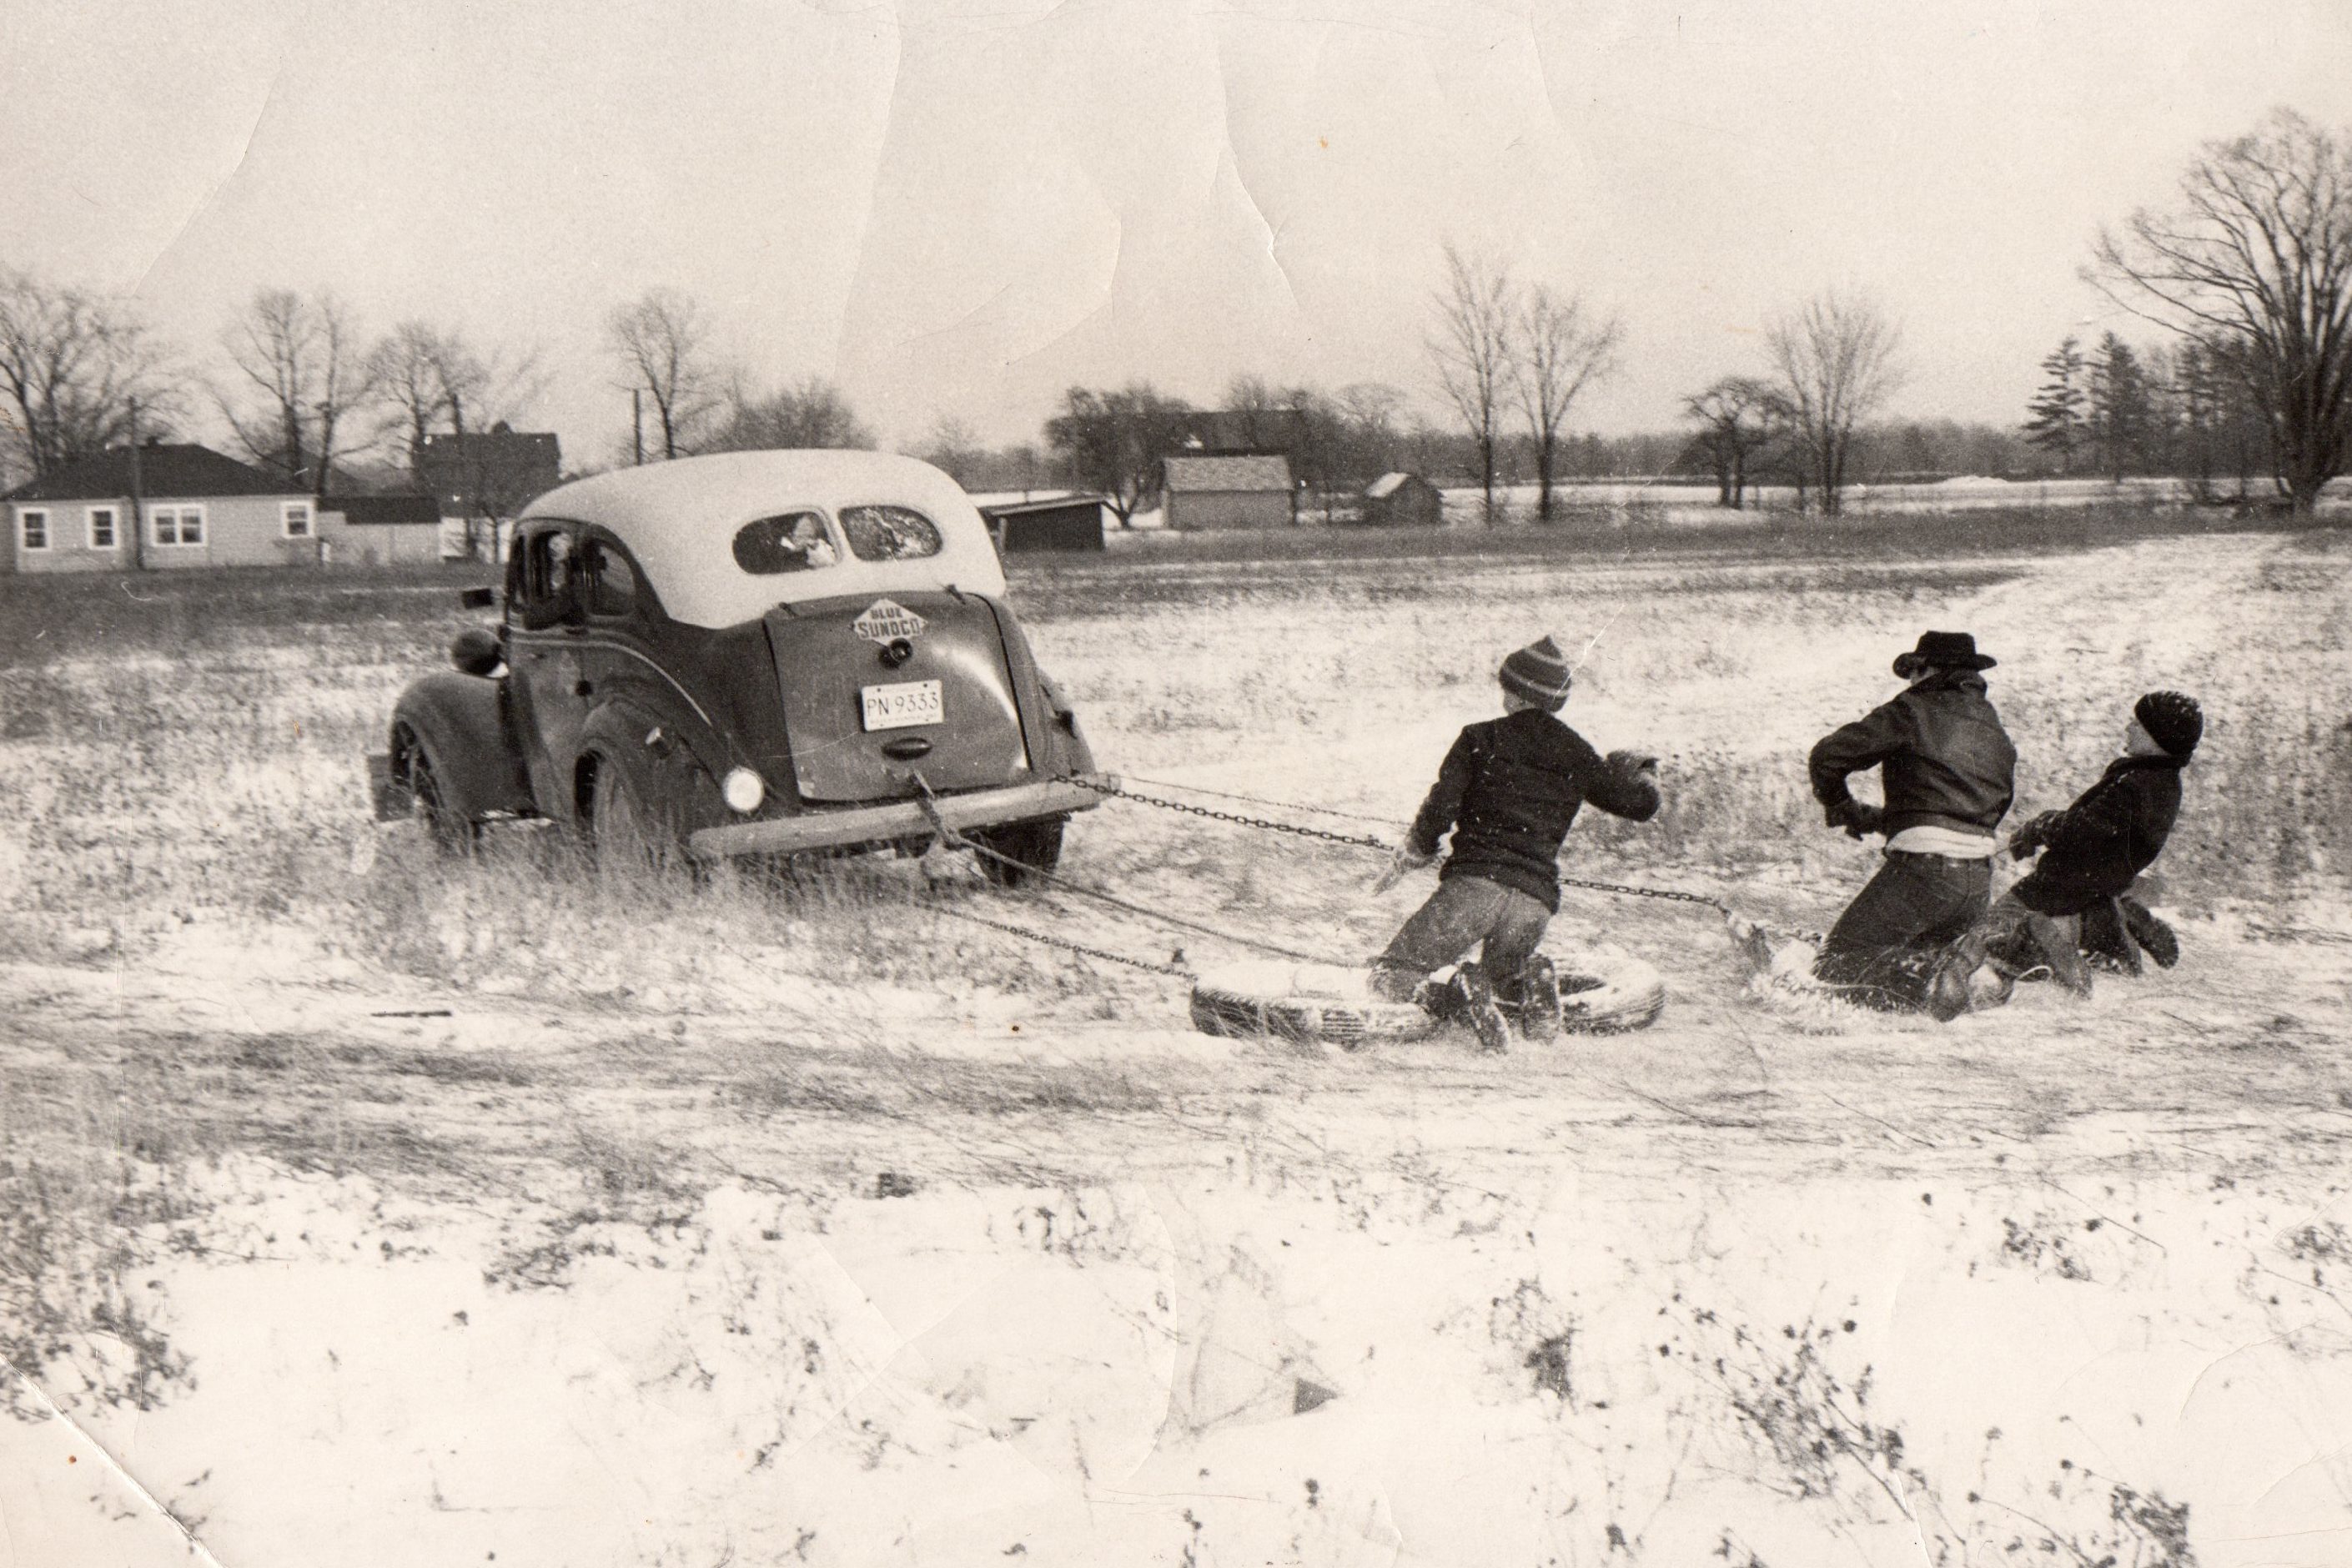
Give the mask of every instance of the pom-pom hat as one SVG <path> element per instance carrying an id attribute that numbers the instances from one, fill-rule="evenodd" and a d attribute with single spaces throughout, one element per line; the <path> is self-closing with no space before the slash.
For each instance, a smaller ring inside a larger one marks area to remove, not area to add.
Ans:
<path id="1" fill-rule="evenodd" d="M 1507 655 L 1497 672 L 1502 687 L 1549 710 L 1556 711 L 1565 703 L 1573 681 L 1564 655 L 1549 634 L 1534 643 Z"/>

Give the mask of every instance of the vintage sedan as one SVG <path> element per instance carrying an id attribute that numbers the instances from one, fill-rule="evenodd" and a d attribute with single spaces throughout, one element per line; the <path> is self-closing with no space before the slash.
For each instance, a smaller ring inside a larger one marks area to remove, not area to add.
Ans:
<path id="1" fill-rule="evenodd" d="M 1005 599 L 1003 571 L 981 515 L 952 479 L 918 459 L 869 452 L 770 450 L 686 458 L 575 480 L 537 499 L 514 527 L 499 624 L 461 633 L 451 648 L 457 670 L 420 678 L 397 700 L 386 752 L 373 760 L 379 816 L 419 816 L 444 847 L 469 847 L 487 822 L 535 817 L 576 829 L 600 850 L 720 858 L 929 845 L 944 826 L 997 852 L 981 863 L 1000 882 L 1055 865 L 1067 816 L 1099 802 L 1092 758 L 1072 708 L 1043 671 Z"/>

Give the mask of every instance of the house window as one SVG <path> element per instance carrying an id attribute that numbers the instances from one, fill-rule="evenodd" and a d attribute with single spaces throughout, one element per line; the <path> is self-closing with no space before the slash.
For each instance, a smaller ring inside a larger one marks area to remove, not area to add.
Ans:
<path id="1" fill-rule="evenodd" d="M 95 550 L 113 550 L 117 543 L 117 510 L 110 507 L 93 507 L 86 510 L 89 548 Z"/>
<path id="2" fill-rule="evenodd" d="M 312 514 L 310 505 L 306 502 L 286 502 L 282 508 L 283 530 L 285 537 L 291 539 L 308 538 L 312 536 Z"/>
<path id="3" fill-rule="evenodd" d="M 205 542 L 203 510 L 198 506 L 158 507 L 152 514 L 154 543 L 160 546 L 201 546 Z"/>
<path id="4" fill-rule="evenodd" d="M 24 510 L 19 513 L 20 536 L 22 548 L 26 551 L 45 551 L 49 547 L 48 515 L 46 510 Z"/>

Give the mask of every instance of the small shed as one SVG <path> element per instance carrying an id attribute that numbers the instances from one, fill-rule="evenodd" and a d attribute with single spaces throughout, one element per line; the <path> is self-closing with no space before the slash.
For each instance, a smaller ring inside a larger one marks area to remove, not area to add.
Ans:
<path id="1" fill-rule="evenodd" d="M 1034 500 L 982 503 L 980 509 L 1001 554 L 1051 552 L 1100 552 L 1105 548 L 1104 498 L 1097 495 L 1057 496 Z"/>
<path id="2" fill-rule="evenodd" d="M 332 497 L 324 503 L 320 515 L 322 543 L 334 562 L 362 565 L 440 562 L 446 553 L 444 524 L 437 498 L 422 492 Z"/>
<path id="3" fill-rule="evenodd" d="M 1287 457 L 1282 453 L 1174 454 L 1163 459 L 1163 488 L 1166 526 L 1172 530 L 1285 527 L 1296 521 L 1297 495 Z"/>
<path id="4" fill-rule="evenodd" d="M 1436 486 L 1416 474 L 1392 470 L 1372 482 L 1363 493 L 1362 521 L 1367 524 L 1384 526 L 1438 526 L 1442 521 L 1442 494 Z"/>

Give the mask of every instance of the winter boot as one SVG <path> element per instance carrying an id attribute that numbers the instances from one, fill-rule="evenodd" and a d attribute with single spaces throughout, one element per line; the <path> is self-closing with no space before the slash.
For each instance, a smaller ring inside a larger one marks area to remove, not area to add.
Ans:
<path id="1" fill-rule="evenodd" d="M 2081 925 L 2078 945 L 2091 969 L 2137 977 L 2142 973 L 2140 950 L 2128 934 L 2124 916 L 2117 900 L 2112 898 L 2095 904 L 2079 917 Z"/>
<path id="2" fill-rule="evenodd" d="M 1459 964 L 1446 985 L 1445 996 L 1449 1016 L 1467 1025 L 1475 1035 L 1483 1051 L 1498 1055 L 1508 1050 L 1510 1026 L 1495 997 L 1493 987 L 1482 969 L 1475 962 Z"/>
<path id="3" fill-rule="evenodd" d="M 1980 970 L 1987 970 L 1988 933 L 1979 926 L 1951 943 L 1936 960 L 1927 975 L 1925 1004 L 1927 1011 L 1939 1022 L 1948 1022 L 1970 1010 L 1978 989 L 1974 980 Z"/>
<path id="4" fill-rule="evenodd" d="M 1520 983 L 1521 996 L 1517 1022 L 1520 1037 L 1531 1044 L 1548 1044 L 1557 1039 L 1560 1031 L 1562 1009 L 1559 984 L 1555 964 L 1551 959 L 1539 955 L 1530 959 L 1522 973 Z"/>
<path id="5" fill-rule="evenodd" d="M 2137 900 L 2125 896 L 2118 900 L 2126 930 L 2134 944 L 2145 952 L 2160 967 L 2168 969 L 2178 963 L 2179 955 L 2178 938 L 2172 928 Z"/>
<path id="6" fill-rule="evenodd" d="M 2042 914 L 2028 914 L 2022 926 L 2037 959 L 2049 969 L 2052 978 L 2069 992 L 2079 996 L 2089 996 L 2093 984 L 2092 974 L 2079 949 L 2076 930 Z"/>

